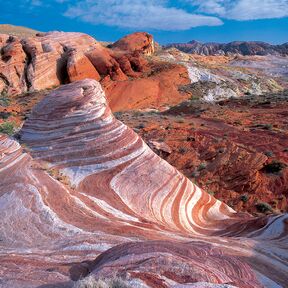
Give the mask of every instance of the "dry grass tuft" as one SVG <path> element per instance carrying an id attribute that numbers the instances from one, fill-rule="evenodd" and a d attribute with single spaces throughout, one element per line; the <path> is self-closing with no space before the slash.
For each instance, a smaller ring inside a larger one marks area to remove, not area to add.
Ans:
<path id="1" fill-rule="evenodd" d="M 77 281 L 73 286 L 73 288 L 132 288 L 127 282 L 121 278 L 117 277 L 115 277 L 107 279 L 100 279 L 96 280 L 93 276 L 89 276 Z"/>

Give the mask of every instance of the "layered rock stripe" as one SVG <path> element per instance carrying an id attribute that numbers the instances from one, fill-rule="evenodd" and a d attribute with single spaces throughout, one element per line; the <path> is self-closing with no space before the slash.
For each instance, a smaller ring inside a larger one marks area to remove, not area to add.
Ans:
<path id="1" fill-rule="evenodd" d="M 0 137 L 0 176 L 1 232 L 2 238 L 1 245 L 2 287 L 38 287 L 42 284 L 64 285 L 71 287 L 70 277 L 74 280 L 92 273 L 96 277 L 108 276 L 117 273 L 128 277 L 143 287 L 172 287 L 176 285 L 200 282 L 210 282 L 216 284 L 228 284 L 240 287 L 285 287 L 287 280 L 287 215 L 255 218 L 246 214 L 238 214 L 229 207 L 203 191 L 151 150 L 135 132 L 113 117 L 100 84 L 91 78 L 62 86 L 49 94 L 36 106 L 20 132 L 21 142 L 30 153 L 24 152 L 17 142 L 5 136 Z"/>

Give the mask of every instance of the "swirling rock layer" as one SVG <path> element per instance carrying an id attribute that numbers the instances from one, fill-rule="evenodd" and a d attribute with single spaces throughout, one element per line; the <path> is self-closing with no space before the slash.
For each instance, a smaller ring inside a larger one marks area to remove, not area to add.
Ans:
<path id="1" fill-rule="evenodd" d="M 0 151 L 1 155 L 0 172 L 1 182 L 0 191 L 1 217 L 2 221 L 1 262 L 4 268 L 1 276 L 4 287 L 37 287 L 41 284 L 66 282 L 67 287 L 71 286 L 68 269 L 73 280 L 91 273 L 96 277 L 117 274 L 141 281 L 144 287 L 172 287 L 177 284 L 208 282 L 216 284 L 229 284 L 240 287 L 262 287 L 264 282 L 279 288 L 287 282 L 287 215 L 255 219 L 247 215 L 238 215 L 232 209 L 201 190 L 170 165 L 155 154 L 150 149 L 136 133 L 113 117 L 100 84 L 93 80 L 82 80 L 62 87 L 52 92 L 36 105 L 21 131 L 21 140 L 29 149 L 31 156 L 27 155 L 15 141 L 1 136 Z"/>

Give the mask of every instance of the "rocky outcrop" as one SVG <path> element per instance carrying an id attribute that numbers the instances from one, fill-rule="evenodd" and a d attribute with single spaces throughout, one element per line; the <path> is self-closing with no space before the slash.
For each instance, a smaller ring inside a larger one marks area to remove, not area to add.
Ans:
<path id="1" fill-rule="evenodd" d="M 87 35 L 79 33 L 49 32 L 51 33 L 40 33 L 35 37 L 30 37 L 21 39 L 14 37 L 4 37 L 6 40 L 1 41 L 1 76 L 1 80 L 5 82 L 4 90 L 11 94 L 17 94 L 28 91 L 40 90 L 53 87 L 69 81 L 67 70 L 68 52 L 72 49 L 83 52 L 97 45 L 97 42 L 91 37 Z M 75 58 L 75 54 L 70 56 Z M 74 69 L 74 74 L 78 71 Z M 92 74 L 88 72 L 88 75 Z M 74 60 L 72 59 L 70 63 Z"/>
<path id="2" fill-rule="evenodd" d="M 0 48 L 1 52 L 0 67 L 0 93 L 3 91 L 8 94 L 18 94 L 27 89 L 27 85 L 25 76 L 26 60 L 26 55 L 22 48 L 20 41 L 16 38 L 11 36 L 10 37 L 4 34 L 0 35 Z"/>
<path id="3" fill-rule="evenodd" d="M 204 189 L 237 211 L 249 212 L 255 215 L 288 212 L 288 192 L 286 188 L 288 179 L 288 139 L 285 135 L 287 129 L 286 118 L 288 106 L 287 93 L 245 97 L 221 101 L 217 105 L 200 101 L 186 101 L 161 113 L 150 113 L 149 111 L 140 113 L 127 112 L 123 113 L 117 113 L 117 118 L 136 130 L 153 149 L 159 155 Z M 151 140 L 167 144 L 171 149 L 172 153 L 162 153 L 149 144 Z M 258 203 L 265 203 L 263 208 L 259 207 Z"/>
<path id="4" fill-rule="evenodd" d="M 119 170 L 117 175 L 111 180 L 111 188 L 104 193 L 110 193 L 125 202 L 133 212 L 130 217 L 143 211 L 142 216 L 154 224 L 160 221 L 164 228 L 186 232 L 208 230 L 196 220 L 195 225 L 187 219 L 191 216 L 184 214 L 180 216 L 180 222 L 175 223 L 173 213 L 178 214 L 176 207 L 170 211 L 166 211 L 168 218 L 164 221 L 160 215 L 162 211 L 157 211 L 160 207 L 155 208 L 153 203 L 148 203 L 144 205 L 152 205 L 145 208 L 134 200 L 138 192 L 137 188 L 142 183 L 145 187 L 145 182 L 151 182 L 152 189 L 163 189 L 163 184 L 175 177 L 175 183 L 165 189 L 161 197 L 168 196 L 173 198 L 177 190 L 182 191 L 183 200 L 189 206 L 189 191 L 195 190 L 195 197 L 200 192 L 171 166 L 153 153 L 137 134 L 115 119 L 107 105 L 105 96 L 98 82 L 91 80 L 83 80 L 70 85 L 64 86 L 50 93 L 44 100 L 34 107 L 31 115 L 24 125 L 21 131 L 21 140 L 32 149 L 32 154 L 35 159 L 40 159 L 49 163 L 50 168 L 59 170 L 69 181 L 72 186 L 91 196 L 96 196 L 89 190 L 93 188 L 90 184 L 98 182 L 102 177 L 110 177 L 106 171 Z M 226 206 L 221 208 L 222 214 L 218 216 L 214 215 L 210 220 L 209 214 L 203 217 L 208 221 L 219 222 L 234 213 Z M 141 196 L 149 198 L 152 191 L 148 186 L 147 189 L 142 189 Z M 213 209 L 219 210 L 220 204 L 211 199 L 207 199 Z M 152 172 L 154 165 L 162 167 L 161 178 L 158 171 Z M 133 179 L 126 178 L 133 170 L 137 173 Z M 137 168 L 140 163 L 145 163 L 150 162 L 149 168 L 142 164 L 142 168 Z M 162 180 L 157 183 L 153 183 L 154 177 Z M 86 134 L 91 141 L 86 142 Z M 65 145 L 65 138 L 67 147 L 62 149 Z M 84 152 L 82 156 L 80 150 Z M 64 126 L 62 121 L 66 122 Z"/>
<path id="5" fill-rule="evenodd" d="M 179 90 L 185 94 L 189 94 L 191 99 L 200 99 L 209 102 L 216 102 L 235 97 L 240 97 L 250 95 L 261 95 L 271 93 L 278 93 L 288 88 L 287 83 L 287 68 L 288 58 L 277 56 L 221 56 L 207 56 L 192 54 L 186 54 L 176 49 L 172 48 L 159 52 L 161 58 L 172 63 L 182 63 L 187 67 L 188 73 L 191 83 L 179 86 Z"/>
<path id="6" fill-rule="evenodd" d="M 165 47 L 169 48 L 174 47 L 184 52 L 188 53 L 204 55 L 231 55 L 235 54 L 246 55 L 273 55 L 288 56 L 287 42 L 281 45 L 272 45 L 268 43 L 262 42 L 254 42 L 236 41 L 228 43 L 202 43 L 194 40 L 187 43 L 176 43 L 170 44 Z"/>
<path id="7" fill-rule="evenodd" d="M 187 69 L 182 65 L 159 62 L 159 60 L 148 61 L 146 56 L 154 54 L 154 44 L 152 35 L 143 32 L 135 33 L 129 35 L 112 44 L 110 48 L 105 47 L 90 36 L 80 33 L 48 32 L 50 33 L 38 33 L 36 37 L 32 37 L 20 39 L 1 35 L 0 45 L 2 57 L 0 61 L 0 91 L 12 95 L 52 88 L 64 84 L 88 78 L 100 81 L 106 92 L 113 111 L 135 109 L 143 109 L 148 107 L 157 108 L 177 104 L 190 96 L 178 90 L 179 86 L 189 84 Z"/>
<path id="8" fill-rule="evenodd" d="M 20 39 L 15 37 L 10 37 L 6 35 L 1 35 L 0 45 L 1 53 L 0 71 L 1 91 L 5 91 L 9 90 L 9 94 L 18 94 L 22 92 L 46 89 L 67 83 L 87 78 L 91 78 L 97 80 L 104 79 L 107 83 L 107 80 L 118 81 L 128 80 L 128 77 L 138 77 L 140 73 L 144 71 L 147 64 L 146 60 L 143 58 L 143 54 L 151 54 L 153 51 L 153 39 L 151 35 L 143 33 L 132 34 L 122 40 L 118 41 L 113 49 L 109 49 L 103 46 L 93 38 L 85 34 L 79 33 L 50 32 L 48 33 L 38 33 L 37 36 Z M 139 42 L 129 43 L 134 40 Z"/>
<path id="9" fill-rule="evenodd" d="M 187 70 L 183 65 L 162 63 L 161 62 L 152 67 L 151 66 L 151 71 L 147 77 L 141 77 L 137 78 L 132 81 L 125 81 L 110 83 L 104 86 L 110 106 L 113 111 L 124 111 L 134 109 L 143 109 L 150 108 L 161 109 L 171 105 L 175 105 L 187 99 L 190 95 L 186 93 L 182 93 L 179 88 L 183 85 L 188 85 L 190 81 Z"/>
<path id="10" fill-rule="evenodd" d="M 145 287 L 170 287 L 207 282 L 211 284 L 228 284 L 240 287 L 263 287 L 262 280 L 272 285 L 287 283 L 287 214 L 256 219 L 248 215 L 239 215 L 230 208 L 199 188 L 151 150 L 135 132 L 114 118 L 99 83 L 94 80 L 85 80 L 62 86 L 48 95 L 35 106 L 19 135 L 30 155 L 24 152 L 16 141 L 0 135 L 0 161 L 1 249 L 1 284 L 7 287 L 37 287 L 48 284 L 70 287 L 69 277 L 75 280 L 88 274 L 96 277 L 113 275 L 126 276 L 131 283 L 141 283 Z"/>
<path id="11" fill-rule="evenodd" d="M 94 261 L 89 266 L 96 278 L 113 277 L 116 269 L 118 275 L 126 275 L 129 273 L 133 278 L 137 278 L 143 282 L 149 287 L 179 287 L 170 285 L 164 279 L 169 279 L 169 281 L 183 284 L 184 287 L 190 287 L 191 284 L 196 282 L 205 283 L 210 282 L 211 287 L 217 287 L 219 283 L 232 284 L 238 287 L 261 287 L 251 268 L 237 257 L 231 255 L 227 255 L 223 249 L 214 247 L 208 243 L 181 243 L 166 241 L 146 241 L 148 242 L 128 243 L 117 246 L 103 253 Z M 245 277 L 239 277 L 238 269 L 245 273 Z M 222 263 L 223 270 L 219 268 L 219 262 Z M 203 288 L 205 284 L 198 285 Z M 137 263 L 143 263 L 141 266 Z M 217 281 L 210 281 L 214 279 Z"/>
<path id="12" fill-rule="evenodd" d="M 78 80 L 81 80 L 85 78 L 89 78 L 97 80 L 100 80 L 100 76 L 96 69 L 93 65 L 89 60 L 87 56 L 82 52 L 78 52 L 77 50 L 71 50 L 68 55 L 67 67 L 67 71 L 69 79 L 70 82 L 74 82 Z"/>
<path id="13" fill-rule="evenodd" d="M 137 32 L 128 35 L 122 38 L 110 46 L 112 49 L 117 50 L 132 52 L 136 52 L 134 51 L 140 52 L 146 55 L 152 55 L 155 51 L 153 36 L 145 32 Z"/>

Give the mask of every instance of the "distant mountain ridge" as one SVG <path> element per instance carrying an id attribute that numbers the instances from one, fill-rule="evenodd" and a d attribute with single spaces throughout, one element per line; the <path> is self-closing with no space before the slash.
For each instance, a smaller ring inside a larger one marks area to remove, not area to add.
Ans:
<path id="1" fill-rule="evenodd" d="M 172 43 L 165 46 L 165 48 L 170 48 L 174 47 L 186 53 L 196 54 L 203 55 L 229 55 L 233 54 L 248 55 L 277 55 L 288 56 L 288 42 L 280 45 L 273 45 L 265 42 L 255 41 L 236 41 L 228 43 L 219 43 L 211 42 L 203 43 L 193 40 L 187 43 Z"/>

